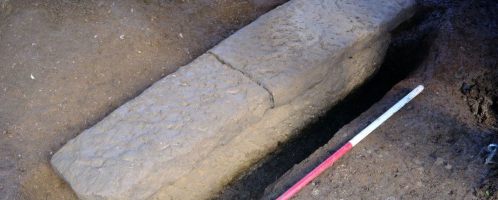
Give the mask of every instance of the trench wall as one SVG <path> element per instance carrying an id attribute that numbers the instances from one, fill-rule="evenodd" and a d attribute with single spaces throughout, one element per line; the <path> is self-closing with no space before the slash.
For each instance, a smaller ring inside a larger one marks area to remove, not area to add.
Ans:
<path id="1" fill-rule="evenodd" d="M 390 39 L 389 31 L 412 15 L 415 5 L 414 0 L 370 0 L 348 1 L 292 0 L 262 16 L 192 62 L 154 84 L 140 95 L 117 109 L 100 122 L 70 141 L 53 156 L 51 162 L 55 170 L 66 180 L 81 199 L 199 199 L 212 197 L 228 183 L 298 132 L 306 124 L 335 104 L 374 73 L 381 62 Z"/>

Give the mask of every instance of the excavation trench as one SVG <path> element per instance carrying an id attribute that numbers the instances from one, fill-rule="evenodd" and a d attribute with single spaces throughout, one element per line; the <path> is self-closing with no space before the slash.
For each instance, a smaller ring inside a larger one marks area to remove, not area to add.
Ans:
<path id="1" fill-rule="evenodd" d="M 404 79 L 419 66 L 428 54 L 435 33 L 434 29 L 438 23 L 436 19 L 444 10 L 420 7 L 415 15 L 408 21 L 402 24 L 392 32 L 392 41 L 388 49 L 382 65 L 375 75 L 358 88 L 353 91 L 344 99 L 325 113 L 314 122 L 303 128 L 297 136 L 280 145 L 277 151 L 266 157 L 225 188 L 216 199 L 259 199 L 266 188 L 294 166 L 305 159 L 317 149 L 327 143 L 341 127 L 347 124 L 369 108 L 378 101 L 397 83 Z"/>

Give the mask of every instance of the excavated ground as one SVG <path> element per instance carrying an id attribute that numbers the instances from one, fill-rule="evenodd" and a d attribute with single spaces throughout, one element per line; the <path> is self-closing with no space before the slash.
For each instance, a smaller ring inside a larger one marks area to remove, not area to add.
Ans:
<path id="1" fill-rule="evenodd" d="M 257 17 L 285 1 L 281 0 L 264 1 L 260 0 L 207 0 L 195 1 L 173 0 L 140 0 L 112 1 L 46 0 L 42 1 L 28 0 L 0 0 L 0 199 L 75 199 L 74 194 L 54 173 L 48 162 L 52 154 L 70 139 L 97 122 L 118 106 L 137 95 L 151 84 L 189 62 L 238 29 L 252 21 Z"/>
<path id="2" fill-rule="evenodd" d="M 485 145 L 497 141 L 498 85 L 498 13 L 496 1 L 478 0 L 465 1 L 421 0 L 419 14 L 394 32 L 394 38 L 383 66 L 375 77 L 316 122 L 305 129 L 301 136 L 282 146 L 281 150 L 263 161 L 222 193 L 219 199 L 253 199 L 274 197 L 322 160 L 342 142 L 331 137 L 342 134 L 347 135 L 361 129 L 416 84 L 423 83 L 427 88 L 417 99 L 376 131 L 311 185 L 301 192 L 297 199 L 387 199 L 456 199 L 463 198 L 498 199 L 498 178 L 496 167 L 484 165 Z M 0 199 L 75 199 L 74 195 L 66 185 L 54 175 L 48 163 L 51 154 L 67 141 L 155 81 L 198 56 L 232 32 L 283 1 L 124 1 L 16 1 L 0 0 Z"/>
<path id="3" fill-rule="evenodd" d="M 417 15 L 393 32 L 394 38 L 381 69 L 374 78 L 348 97 L 344 102 L 333 108 L 324 116 L 304 130 L 301 136 L 283 145 L 280 151 L 270 156 L 220 193 L 219 199 L 271 199 L 282 192 L 325 158 L 347 140 L 338 136 L 349 137 L 374 119 L 417 84 L 423 84 L 427 87 L 423 93 L 343 158 L 338 163 L 301 192 L 296 199 L 498 199 L 498 178 L 496 166 L 484 165 L 487 144 L 498 142 L 497 106 L 498 102 L 498 49 L 498 3 L 491 1 L 419 1 L 420 6 Z"/>

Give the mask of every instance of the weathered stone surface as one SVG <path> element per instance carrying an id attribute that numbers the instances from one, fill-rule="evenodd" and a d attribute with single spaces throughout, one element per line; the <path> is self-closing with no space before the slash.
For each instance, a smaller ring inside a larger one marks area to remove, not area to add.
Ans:
<path id="1" fill-rule="evenodd" d="M 331 71 L 325 80 L 307 91 L 302 95 L 297 97 L 288 104 L 268 110 L 259 122 L 248 127 L 224 146 L 213 151 L 209 157 L 198 163 L 194 169 L 171 185 L 166 185 L 154 195 L 152 199 L 179 199 L 186 200 L 205 199 L 216 194 L 235 177 L 242 173 L 263 157 L 276 149 L 278 144 L 285 141 L 297 133 L 301 128 L 342 99 L 352 90 L 373 74 L 380 64 L 389 43 L 389 34 L 385 34 L 383 37 L 368 45 L 352 48 L 350 52 L 346 52 L 346 58 L 338 65 L 331 64 L 329 67 L 349 70 L 341 70 Z"/>
<path id="2" fill-rule="evenodd" d="M 99 123 L 69 142 L 52 157 L 52 164 L 82 199 L 145 199 L 155 193 L 161 186 L 170 184 L 196 166 L 196 162 L 200 161 L 216 147 L 221 146 L 235 136 L 247 125 L 256 122 L 271 105 L 269 94 L 262 88 L 238 72 L 220 63 L 212 55 L 203 55 L 188 66 L 183 67 L 178 71 L 156 83 L 139 96 L 116 110 Z"/>
<path id="3" fill-rule="evenodd" d="M 338 61 L 345 51 L 356 43 L 371 40 L 380 34 L 384 34 L 409 16 L 415 3 L 413 0 L 358 0 L 353 1 L 293 0 L 264 15 L 254 22 L 240 30 L 210 51 L 219 56 L 223 61 L 244 72 L 269 90 L 273 95 L 276 106 L 287 103 L 324 79 L 331 68 L 330 64 Z"/>
<path id="4" fill-rule="evenodd" d="M 199 199 L 211 197 L 236 176 L 277 147 L 278 143 L 286 140 L 313 118 L 340 100 L 374 73 L 383 56 L 389 40 L 388 31 L 412 14 L 413 0 L 369 0 L 347 1 L 292 0 L 249 25 L 189 65 L 156 83 L 137 98 L 122 106 L 95 126 L 87 130 L 71 141 L 53 156 L 52 163 L 58 172 L 68 181 L 79 196 L 84 199 Z"/>

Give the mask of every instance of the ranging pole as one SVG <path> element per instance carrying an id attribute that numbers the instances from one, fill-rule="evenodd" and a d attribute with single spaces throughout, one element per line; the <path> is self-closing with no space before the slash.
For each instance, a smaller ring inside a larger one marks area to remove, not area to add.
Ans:
<path id="1" fill-rule="evenodd" d="M 332 166 L 335 161 L 336 161 L 372 132 L 374 130 L 414 98 L 424 89 L 425 86 L 419 85 L 379 117 L 360 132 L 334 153 L 295 184 L 284 193 L 276 199 L 279 200 L 288 200 L 296 194 L 309 183 L 327 169 Z"/>

